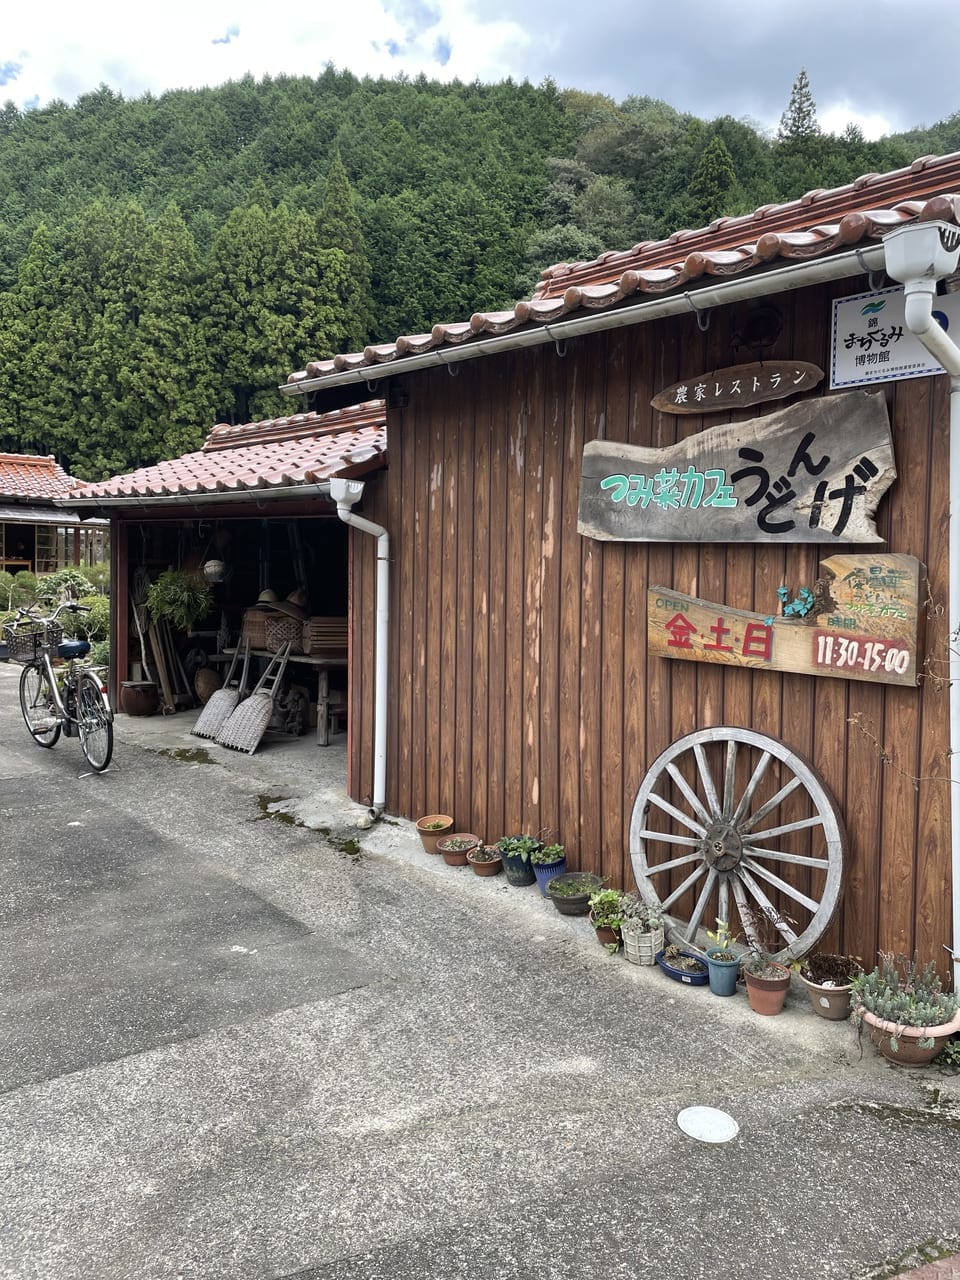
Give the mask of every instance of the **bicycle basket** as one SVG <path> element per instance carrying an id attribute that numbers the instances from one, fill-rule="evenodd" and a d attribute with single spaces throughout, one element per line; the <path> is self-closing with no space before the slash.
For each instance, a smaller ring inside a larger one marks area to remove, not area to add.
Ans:
<path id="1" fill-rule="evenodd" d="M 19 623 L 5 626 L 4 631 L 10 659 L 16 662 L 25 663 L 32 661 L 39 656 L 45 642 L 54 648 L 61 643 L 63 630 L 60 624 L 55 622 L 45 623 L 41 621 L 24 621 Z"/>

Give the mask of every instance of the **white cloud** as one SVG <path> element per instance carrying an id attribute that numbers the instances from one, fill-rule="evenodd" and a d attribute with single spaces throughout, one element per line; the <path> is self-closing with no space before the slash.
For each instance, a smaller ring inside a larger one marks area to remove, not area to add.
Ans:
<path id="1" fill-rule="evenodd" d="M 825 110 L 818 112 L 818 121 L 823 132 L 838 135 L 843 133 L 848 124 L 858 125 L 867 140 L 875 140 L 896 130 L 893 124 L 884 114 L 859 112 L 850 103 L 844 102 L 829 107 Z"/>
<path id="2" fill-rule="evenodd" d="M 200 5 L 178 0 L 150 9 L 110 0 L 84 6 L 53 0 L 44 8 L 42 27 L 26 5 L 4 16 L 0 63 L 22 67 L 0 90 L 20 105 L 37 98 L 42 105 L 59 96 L 69 102 L 103 82 L 128 97 L 175 88 L 214 85 L 246 75 L 318 75 L 329 61 L 360 76 L 426 75 L 432 78 L 495 81 L 510 75 L 522 78 L 524 53 L 530 38 L 516 22 L 470 15 L 463 0 L 445 0 L 442 6 L 397 7 L 386 0 L 351 0 L 351 4 L 308 7 L 286 0 L 267 5 L 249 0 L 204 0 Z"/>

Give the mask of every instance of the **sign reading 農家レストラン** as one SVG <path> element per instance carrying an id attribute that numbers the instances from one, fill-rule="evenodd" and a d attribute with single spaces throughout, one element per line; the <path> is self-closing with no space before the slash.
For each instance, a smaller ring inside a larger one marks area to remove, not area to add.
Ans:
<path id="1" fill-rule="evenodd" d="M 889 421 L 883 394 L 859 392 L 809 400 L 743 423 L 711 427 L 670 447 L 655 449 L 594 439 L 584 447 L 578 514 L 578 532 L 600 540 L 701 542 L 881 542 L 873 520 L 878 501 L 896 477 Z"/>
<path id="2" fill-rule="evenodd" d="M 844 388 L 942 373 L 943 369 L 907 327 L 904 314 L 904 292 L 901 286 L 834 300 L 831 340 L 831 388 Z M 960 330 L 960 293 L 934 298 L 933 315 L 945 330 Z"/>
<path id="3" fill-rule="evenodd" d="M 917 684 L 921 593 L 925 579 L 925 567 L 914 557 L 880 553 L 873 555 L 836 555 L 822 562 L 813 611 L 801 621 L 738 610 L 655 586 L 648 589 L 648 651 L 651 655 L 727 665 L 904 685 Z"/>

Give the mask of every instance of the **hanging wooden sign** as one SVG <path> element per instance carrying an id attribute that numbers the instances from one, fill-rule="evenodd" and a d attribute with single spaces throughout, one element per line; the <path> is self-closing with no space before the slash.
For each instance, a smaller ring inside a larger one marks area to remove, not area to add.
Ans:
<path id="1" fill-rule="evenodd" d="M 874 555 L 837 555 L 821 562 L 821 577 L 811 595 L 814 608 L 803 618 L 771 617 L 730 608 L 656 586 L 648 589 L 648 653 L 656 656 L 744 667 L 903 685 L 917 684 L 922 602 L 925 598 L 926 567 L 912 556 L 879 553 Z"/>
<path id="2" fill-rule="evenodd" d="M 852 392 L 803 402 L 745 422 L 712 427 L 672 446 L 656 449 L 598 440 L 587 443 L 583 453 L 578 520 L 579 533 L 596 539 L 628 541 L 880 543 L 873 517 L 880 498 L 896 477 L 890 425 L 883 393 Z"/>
<path id="3" fill-rule="evenodd" d="M 753 363 L 717 370 L 677 383 L 660 391 L 649 403 L 659 411 L 676 415 L 694 414 L 701 415 L 747 407 L 784 398 L 814 389 L 824 379 L 824 371 L 814 364 L 800 361 L 773 361 Z"/>

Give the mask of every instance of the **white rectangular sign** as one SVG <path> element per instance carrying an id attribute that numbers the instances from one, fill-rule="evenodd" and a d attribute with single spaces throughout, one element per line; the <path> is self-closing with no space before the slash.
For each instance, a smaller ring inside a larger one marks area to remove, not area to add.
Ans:
<path id="1" fill-rule="evenodd" d="M 904 314 L 904 295 L 902 285 L 882 290 L 838 299 L 833 302 L 830 388 L 843 388 L 930 375 L 944 372 L 942 368 L 906 326 Z M 945 330 L 960 333 L 960 292 L 934 298 L 934 316 Z"/>

